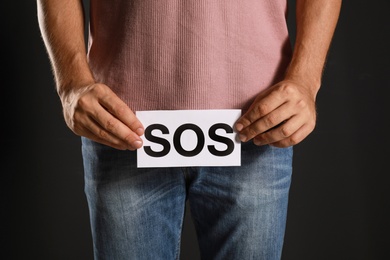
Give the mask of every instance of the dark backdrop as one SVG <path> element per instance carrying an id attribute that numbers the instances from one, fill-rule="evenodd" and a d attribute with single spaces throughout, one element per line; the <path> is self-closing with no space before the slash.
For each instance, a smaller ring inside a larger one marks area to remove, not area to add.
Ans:
<path id="1" fill-rule="evenodd" d="M 288 219 L 283 260 L 390 259 L 389 244 L 389 171 L 386 165 L 389 159 L 388 92 L 390 85 L 389 1 L 344 0 L 341 16 L 327 63 L 322 88 L 318 96 L 318 124 L 314 133 L 295 148 L 294 176 L 291 189 Z M 92 260 L 92 248 L 87 207 L 83 191 L 83 175 L 79 139 L 66 126 L 63 120 L 59 100 L 55 91 L 50 65 L 38 29 L 35 0 L 22 1 L 3 1 L 1 12 L 1 81 L 0 100 L 1 182 L 0 186 L 1 210 L 1 254 L 9 253 L 10 259 L 79 259 Z M 198 250 L 190 216 L 187 215 L 184 230 L 182 259 L 198 259 Z M 290 29 L 294 32 L 294 19 L 291 15 L 289 19 Z"/>

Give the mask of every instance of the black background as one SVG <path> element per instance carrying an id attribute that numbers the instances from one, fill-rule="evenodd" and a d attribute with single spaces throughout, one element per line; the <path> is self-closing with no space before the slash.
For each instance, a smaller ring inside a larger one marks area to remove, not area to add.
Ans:
<path id="1" fill-rule="evenodd" d="M 316 130 L 302 143 L 295 147 L 294 175 L 291 191 L 283 260 L 390 259 L 389 240 L 389 191 L 389 139 L 388 90 L 390 86 L 389 18 L 390 2 L 386 0 L 367 1 L 363 0 L 344 0 L 340 19 L 330 51 L 321 89 L 318 96 L 318 122 Z M 1 78 L 0 141 L 2 154 L 0 166 L 1 190 L 1 254 L 9 254 L 9 259 L 92 259 L 92 248 L 87 207 L 83 191 L 83 174 L 79 139 L 66 126 L 63 120 L 60 103 L 54 87 L 50 64 L 38 29 L 35 0 L 21 1 L 3 1 L 1 12 Z M 186 216 L 182 249 L 182 259 L 198 259 L 198 250 L 190 216 Z M 289 17 L 290 29 L 294 32 L 294 14 Z"/>

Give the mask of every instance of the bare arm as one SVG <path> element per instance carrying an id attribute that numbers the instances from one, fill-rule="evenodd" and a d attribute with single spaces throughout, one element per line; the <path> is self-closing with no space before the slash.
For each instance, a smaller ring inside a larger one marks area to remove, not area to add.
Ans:
<path id="1" fill-rule="evenodd" d="M 139 136 L 143 134 L 143 127 L 128 106 L 114 94 L 108 86 L 96 82 L 89 68 L 86 55 L 84 33 L 84 14 L 81 0 L 37 0 L 38 14 L 38 20 L 42 35 L 53 69 L 58 93 L 62 103 L 65 121 L 70 129 L 76 134 L 113 147 L 119 149 L 128 149 L 133 150 L 142 146 L 142 142 Z"/>
<path id="2" fill-rule="evenodd" d="M 297 34 L 292 60 L 286 72 L 284 80 L 259 94 L 247 112 L 237 121 L 236 125 L 241 141 L 248 141 L 252 139 L 256 145 L 264 145 L 268 144 L 279 147 L 287 147 L 299 143 L 314 130 L 316 122 L 316 96 L 320 88 L 323 69 L 339 15 L 342 0 L 296 0 Z"/>
<path id="3" fill-rule="evenodd" d="M 296 11 L 297 34 L 293 57 L 287 72 L 286 79 L 301 81 L 316 95 L 320 87 L 322 74 L 326 58 L 338 19 L 342 0 L 297 0 Z"/>

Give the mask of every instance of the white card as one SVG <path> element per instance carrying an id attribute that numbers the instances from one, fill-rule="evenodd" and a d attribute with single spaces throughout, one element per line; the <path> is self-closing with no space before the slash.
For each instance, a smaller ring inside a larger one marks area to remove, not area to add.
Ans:
<path id="1" fill-rule="evenodd" d="M 137 164 L 138 168 L 159 167 L 214 166 L 241 166 L 241 142 L 237 139 L 237 134 L 234 128 L 234 124 L 241 115 L 241 110 L 235 109 L 228 109 L 224 110 L 171 110 L 149 111 L 137 111 L 136 114 L 146 130 L 142 138 L 144 146 L 137 150 Z"/>

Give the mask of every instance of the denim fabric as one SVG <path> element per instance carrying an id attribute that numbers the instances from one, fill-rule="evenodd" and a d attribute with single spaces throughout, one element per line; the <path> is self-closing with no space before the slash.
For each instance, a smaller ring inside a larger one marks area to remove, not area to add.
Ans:
<path id="1" fill-rule="evenodd" d="M 286 220 L 288 199 L 292 170 L 292 148 L 278 148 L 267 146 L 258 147 L 250 142 L 242 144 L 242 166 L 236 167 L 139 168 L 136 167 L 136 152 L 115 150 L 82 137 L 82 150 L 85 172 L 85 191 L 89 207 L 95 260 L 119 260 L 180 259 L 180 242 L 186 202 L 188 200 L 198 238 L 200 251 L 202 259 L 241 259 L 276 260 L 281 258 Z"/>

